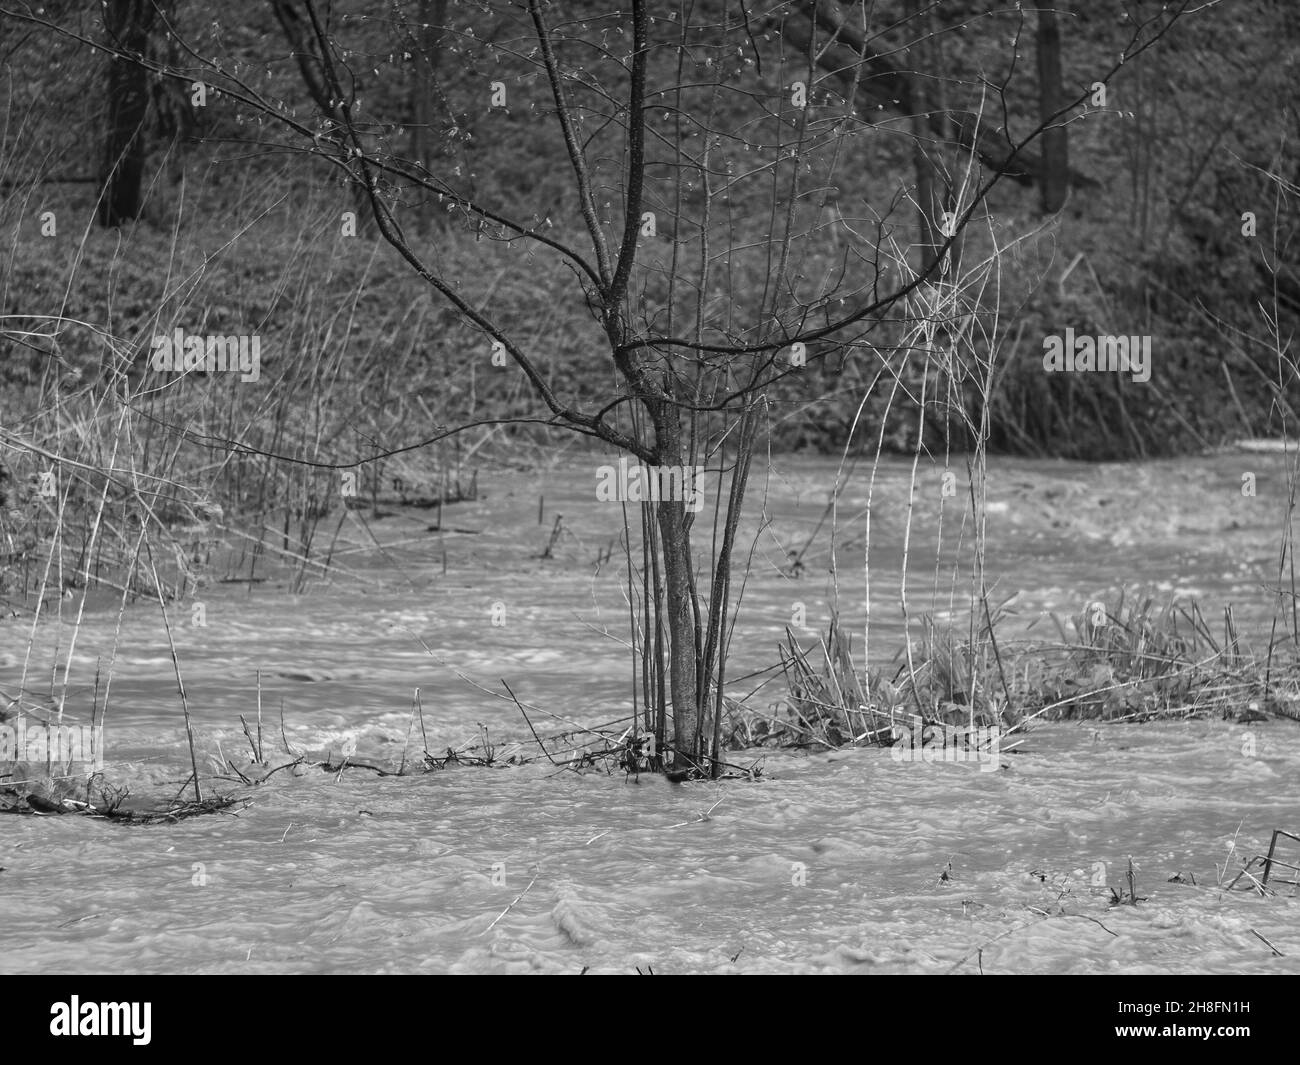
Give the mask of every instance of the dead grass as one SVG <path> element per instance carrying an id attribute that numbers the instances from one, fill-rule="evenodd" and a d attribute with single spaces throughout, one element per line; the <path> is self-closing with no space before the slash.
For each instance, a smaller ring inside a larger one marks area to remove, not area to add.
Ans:
<path id="1" fill-rule="evenodd" d="M 731 746 L 830 747 L 891 744 L 919 716 L 925 726 L 995 727 L 1009 734 L 1037 720 L 1102 720 L 1110 722 L 1216 717 L 1251 721 L 1273 716 L 1300 721 L 1300 664 L 1280 659 L 1275 649 L 1271 664 L 1245 650 L 1229 609 L 1225 610 L 1222 636 L 1215 635 L 1198 603 L 1135 596 L 1122 589 L 1110 603 L 1092 601 L 1070 619 L 1051 616 L 1060 641 L 1046 642 L 997 640 L 1001 661 L 987 627 L 971 642 L 952 629 L 939 629 L 929 617 L 922 619 L 924 635 L 913 648 L 910 670 L 905 660 L 892 674 L 865 670 L 853 660 L 851 640 L 834 618 L 826 636 L 805 648 L 790 631 L 777 651 L 789 692 L 777 718 L 734 704 L 729 729 Z"/>

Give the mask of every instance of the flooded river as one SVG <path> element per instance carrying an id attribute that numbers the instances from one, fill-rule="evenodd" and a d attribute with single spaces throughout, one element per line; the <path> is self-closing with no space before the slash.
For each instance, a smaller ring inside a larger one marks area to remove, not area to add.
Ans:
<path id="1" fill-rule="evenodd" d="M 1218 890 L 1278 827 L 1300 832 L 1300 733 L 1294 723 L 1204 721 L 1153 725 L 1055 724 L 1035 728 L 994 773 L 963 764 L 896 763 L 885 749 L 737 754 L 763 768 L 759 781 L 682 784 L 558 771 L 548 763 L 379 778 L 366 771 L 278 773 L 258 787 L 227 779 L 211 785 L 248 803 L 173 826 L 126 826 L 73 817 L 0 817 L 0 969 L 10 972 L 583 972 L 859 971 L 905 972 L 1300 972 L 1300 900 Z M 478 499 L 447 508 L 444 531 L 430 530 L 436 511 L 405 507 L 347 520 L 330 563 L 295 596 L 279 570 L 263 583 L 223 583 L 224 571 L 169 613 L 204 774 L 249 754 L 238 716 L 256 718 L 259 670 L 267 749 L 352 757 L 389 769 L 487 734 L 499 750 L 536 750 L 504 679 L 544 733 L 625 719 L 631 708 L 620 506 L 594 502 L 589 458 L 527 473 L 481 470 Z M 1197 598 L 1212 619 L 1231 603 L 1240 629 L 1261 646 L 1276 606 L 1277 557 L 1287 506 L 1283 456 L 1239 455 L 1105 466 L 995 459 L 989 462 L 986 574 L 992 603 L 1008 603 L 1007 634 L 1053 639 L 1048 611 L 1070 614 L 1120 588 Z M 888 664 L 904 641 L 900 578 L 906 543 L 908 616 L 916 639 L 922 614 L 964 623 L 970 603 L 970 519 L 964 465 L 945 496 L 943 468 L 900 461 L 857 467 L 836 502 L 834 574 L 828 509 L 837 463 L 792 457 L 754 475 L 738 558 L 752 556 L 728 673 L 763 708 L 785 693 L 779 677 L 764 686 L 786 626 L 824 632 L 833 603 L 874 667 Z M 59 698 L 72 718 L 88 716 L 98 668 L 112 676 L 104 735 L 107 777 L 151 797 L 180 790 L 190 769 L 171 653 L 157 603 L 133 603 L 119 621 L 115 601 L 93 601 L 76 628 L 77 601 L 64 599 L 33 632 L 30 615 L 0 621 L 0 691 Z M 1139 905 L 1110 907 L 1133 861 Z M 864 560 L 870 564 L 870 631 L 864 601 Z M 871 493 L 870 555 L 864 559 L 867 494 Z M 423 733 L 410 711 L 419 688 Z"/>

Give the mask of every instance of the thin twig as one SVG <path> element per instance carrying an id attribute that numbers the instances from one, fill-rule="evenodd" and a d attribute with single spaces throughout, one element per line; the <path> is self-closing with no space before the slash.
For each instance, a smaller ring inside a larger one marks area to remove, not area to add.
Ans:
<path id="1" fill-rule="evenodd" d="M 502 919 L 507 915 L 510 911 L 524 896 L 531 888 L 541 873 L 535 874 L 532 879 L 524 889 L 484 930 L 481 934 L 485 934 L 489 931 Z"/>
<path id="2" fill-rule="evenodd" d="M 516 697 L 507 682 L 502 677 L 502 683 L 511 698 L 519 709 L 524 718 L 538 745 L 553 765 L 558 765 L 554 758 L 546 748 L 538 735 L 522 705 Z"/>

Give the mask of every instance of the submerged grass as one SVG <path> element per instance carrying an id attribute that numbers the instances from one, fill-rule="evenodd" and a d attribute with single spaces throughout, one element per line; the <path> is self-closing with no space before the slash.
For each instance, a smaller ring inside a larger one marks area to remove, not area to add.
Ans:
<path id="1" fill-rule="evenodd" d="M 790 631 L 778 651 L 788 690 L 782 720 L 740 706 L 733 710 L 730 733 L 733 746 L 827 747 L 892 744 L 919 718 L 924 726 L 995 728 L 1006 734 L 1022 730 L 1036 720 L 1129 722 L 1210 717 L 1248 721 L 1274 717 L 1300 720 L 1300 659 L 1281 659 L 1275 647 L 1265 659 L 1246 651 L 1229 608 L 1224 611 L 1223 635 L 1216 637 L 1198 603 L 1133 596 L 1122 588 L 1111 602 L 1093 601 L 1068 620 L 1052 614 L 1059 641 L 1045 642 L 999 640 L 996 646 L 987 626 L 973 643 L 925 618 L 923 636 L 893 674 L 863 669 L 852 660 L 851 639 L 833 617 L 827 634 L 805 649 Z"/>

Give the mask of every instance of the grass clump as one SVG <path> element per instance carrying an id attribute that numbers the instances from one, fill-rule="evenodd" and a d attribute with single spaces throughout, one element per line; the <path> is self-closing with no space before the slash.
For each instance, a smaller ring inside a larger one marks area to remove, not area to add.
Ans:
<path id="1" fill-rule="evenodd" d="M 1300 720 L 1300 666 L 1275 654 L 1261 660 L 1244 649 L 1230 609 L 1225 610 L 1223 636 L 1217 638 L 1197 603 L 1132 596 L 1122 588 L 1110 602 L 1092 601 L 1067 621 L 1051 614 L 1060 642 L 1013 641 L 992 636 L 998 614 L 970 641 L 924 617 L 922 636 L 893 672 L 863 669 L 853 660 L 851 639 L 833 616 L 827 635 L 805 648 L 789 629 L 778 653 L 788 692 L 776 718 L 736 704 L 730 723 L 731 746 L 825 747 L 890 745 L 919 718 L 922 725 L 1019 731 L 1035 720 L 1131 722 L 1210 717 L 1248 721 L 1276 717 Z"/>

